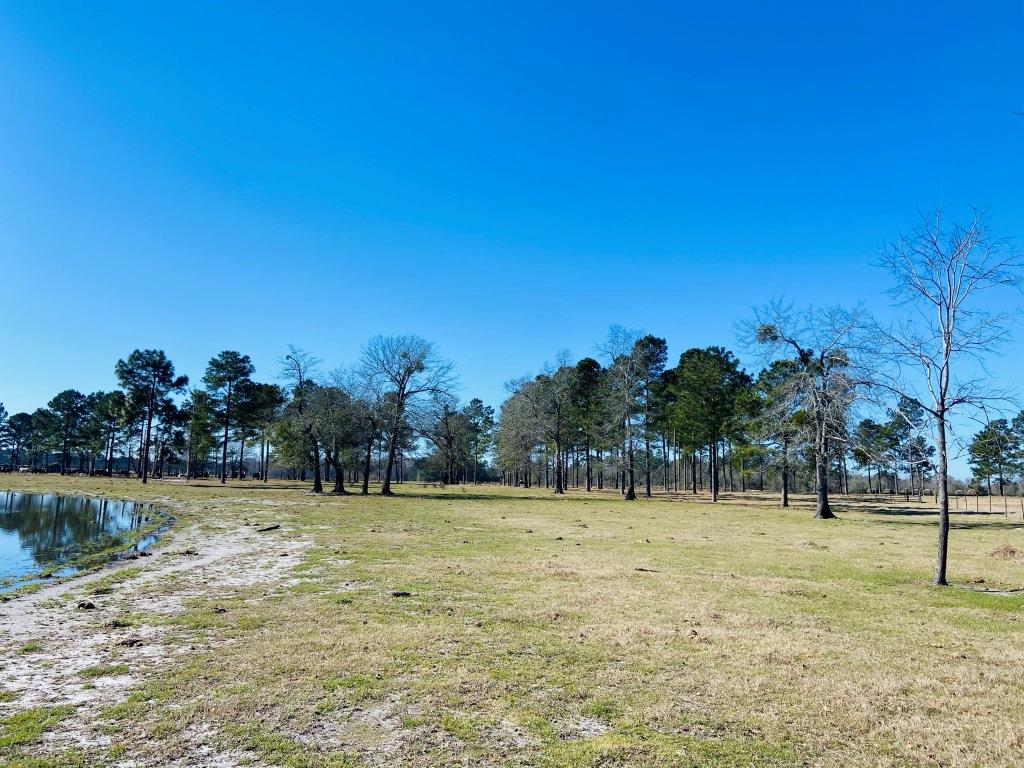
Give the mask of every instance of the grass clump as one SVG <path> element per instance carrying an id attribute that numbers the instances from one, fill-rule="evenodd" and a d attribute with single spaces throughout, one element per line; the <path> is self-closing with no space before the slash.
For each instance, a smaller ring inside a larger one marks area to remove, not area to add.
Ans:
<path id="1" fill-rule="evenodd" d="M 38 707 L 22 710 L 0 720 L 0 756 L 13 747 L 34 744 L 40 741 L 46 731 L 51 729 L 73 713 L 74 708 L 71 704 L 51 707 Z"/>
<path id="2" fill-rule="evenodd" d="M 128 674 L 130 670 L 127 664 L 115 664 L 113 665 L 98 665 L 82 669 L 79 673 L 81 677 L 91 680 L 103 677 L 119 676 Z"/>

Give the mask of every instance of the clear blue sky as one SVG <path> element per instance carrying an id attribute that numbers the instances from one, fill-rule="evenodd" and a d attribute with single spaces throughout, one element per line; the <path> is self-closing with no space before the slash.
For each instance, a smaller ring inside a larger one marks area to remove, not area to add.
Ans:
<path id="1" fill-rule="evenodd" d="M 733 323 L 782 291 L 796 302 L 885 304 L 886 276 L 870 266 L 882 244 L 941 199 L 951 211 L 984 206 L 999 233 L 1024 235 L 1022 196 L 1024 73 L 1020 58 L 1024 8 L 1021 2 L 617 4 L 265 4 L 0 2 L 0 339 L 0 398 L 11 411 L 35 408 L 66 385 L 88 390 L 113 387 L 113 363 L 136 347 L 163 347 L 182 371 L 198 378 L 211 354 L 232 347 L 252 355 L 260 377 L 272 378 L 287 343 L 310 349 L 332 366 L 355 361 L 362 341 L 376 333 L 418 332 L 458 362 L 466 398 L 477 395 L 497 405 L 507 379 L 538 368 L 561 348 L 588 355 L 612 322 L 667 336 L 672 357 L 692 345 L 735 344 Z M 1021 372 L 1021 339 L 996 366 L 1012 379 Z"/>

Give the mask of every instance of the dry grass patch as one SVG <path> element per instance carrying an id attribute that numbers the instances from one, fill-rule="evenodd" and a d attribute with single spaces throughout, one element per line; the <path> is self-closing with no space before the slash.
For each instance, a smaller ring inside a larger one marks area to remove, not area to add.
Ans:
<path id="1" fill-rule="evenodd" d="M 951 545 L 952 578 L 971 589 L 935 589 L 929 585 L 936 523 L 926 504 L 838 500 L 839 521 L 812 521 L 807 500 L 784 512 L 768 496 L 735 494 L 716 506 L 684 495 L 628 504 L 611 492 L 553 498 L 541 490 L 399 488 L 398 498 L 313 496 L 289 483 L 196 487 L 48 478 L 15 479 L 154 500 L 173 508 L 197 553 L 174 558 L 200 564 L 218 541 L 246 542 L 239 569 L 211 565 L 204 580 L 186 569 L 146 583 L 145 575 L 114 581 L 109 600 L 145 587 L 152 595 L 149 614 L 138 605 L 129 624 L 156 627 L 176 649 L 104 709 L 103 726 L 113 743 L 135 743 L 132 757 L 144 765 L 188 764 L 199 757 L 224 765 L 535 766 L 1024 765 L 1024 734 L 1017 713 L 1024 673 L 1022 576 L 1016 552 L 1024 547 L 1024 523 L 1000 515 L 955 515 Z M 246 579 L 246 565 L 258 557 L 263 579 Z M 249 533 L 267 523 L 281 523 L 278 532 Z M 105 752 L 94 752 L 97 764 L 119 764 Z M 168 552 L 187 547 L 172 538 Z"/>
<path id="2" fill-rule="evenodd" d="M 1024 560 L 1024 551 L 1008 544 L 1002 544 L 992 551 L 991 556 L 998 559 L 1005 560 Z"/>

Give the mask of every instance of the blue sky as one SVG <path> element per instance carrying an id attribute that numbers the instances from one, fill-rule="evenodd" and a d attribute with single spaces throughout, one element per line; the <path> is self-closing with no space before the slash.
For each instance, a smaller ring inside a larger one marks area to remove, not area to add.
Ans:
<path id="1" fill-rule="evenodd" d="M 288 343 L 308 348 L 330 367 L 355 361 L 364 340 L 375 333 L 418 332 L 459 363 L 464 395 L 499 403 L 506 380 L 537 368 L 564 347 L 583 357 L 615 322 L 668 337 L 672 358 L 691 345 L 735 345 L 734 322 L 781 292 L 797 303 L 858 302 L 884 313 L 886 276 L 871 265 L 883 243 L 940 200 L 953 214 L 980 205 L 1000 234 L 1024 234 L 1021 186 L 1024 136 L 1024 73 L 1019 56 L 1024 7 L 1018 2 L 955 3 L 623 4 L 345 4 L 0 2 L 0 273 L 3 352 L 0 397 L 10 411 L 35 408 L 66 385 L 86 390 L 113 387 L 113 363 L 136 347 L 163 347 L 183 371 L 198 379 L 209 356 L 227 347 L 251 354 L 260 377 L 271 378 Z M 994 366 L 1009 381 L 1020 376 L 1020 338 Z"/>

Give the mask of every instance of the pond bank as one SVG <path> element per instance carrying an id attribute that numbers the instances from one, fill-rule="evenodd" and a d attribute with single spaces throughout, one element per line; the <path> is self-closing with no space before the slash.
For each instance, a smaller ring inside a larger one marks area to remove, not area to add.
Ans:
<path id="1" fill-rule="evenodd" d="M 186 522 L 161 538 L 144 556 L 122 557 L 94 572 L 53 583 L 0 604 L 0 721 L 16 715 L 47 720 L 46 751 L 64 756 L 113 748 L 104 716 L 172 661 L 180 661 L 227 641 L 206 632 L 194 617 L 209 612 L 229 618 L 231 607 L 243 593 L 271 593 L 287 581 L 289 570 L 298 563 L 308 544 L 303 540 L 285 539 L 286 532 L 257 533 L 254 526 L 214 520 Z M 197 751 L 184 764 L 233 765 L 227 757 L 215 763 L 200 738 L 189 748 Z"/>
<path id="2" fill-rule="evenodd" d="M 173 522 L 173 517 L 152 504 L 94 494 L 78 495 L 16 490 L 0 490 L 0 601 L 13 593 L 29 591 L 50 583 L 95 570 L 115 559 L 135 558 L 154 545 Z"/>

